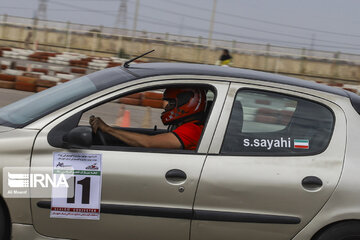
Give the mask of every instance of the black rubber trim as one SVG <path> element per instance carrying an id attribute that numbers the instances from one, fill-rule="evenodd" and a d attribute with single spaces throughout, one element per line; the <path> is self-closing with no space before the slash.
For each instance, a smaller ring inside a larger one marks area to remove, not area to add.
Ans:
<path id="1" fill-rule="evenodd" d="M 348 95 L 351 101 L 351 103 L 354 108 L 357 112 L 359 115 L 360 113 L 360 96 L 356 94 L 351 92 L 345 91 Z"/>
<path id="2" fill-rule="evenodd" d="M 100 211 L 102 213 L 109 214 L 130 215 L 137 216 L 158 217 L 167 218 L 188 219 L 192 219 L 193 213 L 194 212 L 190 209 L 169 208 L 155 207 L 135 206 L 127 205 L 103 204 L 101 204 Z M 38 207 L 42 208 L 51 209 L 51 201 L 40 201 L 36 203 Z"/>
<path id="3" fill-rule="evenodd" d="M 280 224 L 298 224 L 302 221 L 300 218 L 291 216 L 285 216 L 262 214 L 243 213 L 225 212 L 215 211 L 197 210 L 193 211 L 190 209 L 168 208 L 156 207 L 134 206 L 125 205 L 105 204 L 101 204 L 100 213 L 140 216 L 155 217 L 171 218 L 208 221 L 233 222 L 257 223 Z M 40 201 L 36 203 L 38 207 L 42 208 L 51 209 L 51 201 Z"/>
<path id="4" fill-rule="evenodd" d="M 179 135 L 174 132 L 172 132 L 177 138 L 180 142 L 182 146 L 182 149 L 185 149 L 185 146 L 182 140 L 179 136 L 177 136 Z"/>
<path id="5" fill-rule="evenodd" d="M 101 213 L 115 214 L 130 215 L 140 216 L 157 217 L 171 218 L 186 219 L 191 219 L 193 214 L 191 209 L 166 208 L 156 207 L 133 206 L 129 206 L 109 204 L 101 204 Z"/>
<path id="6" fill-rule="evenodd" d="M 299 224 L 301 221 L 301 219 L 297 217 L 262 214 L 243 213 L 223 212 L 215 211 L 199 210 L 195 210 L 193 220 L 214 221 L 236 222 L 257 223 L 283 224 Z"/>

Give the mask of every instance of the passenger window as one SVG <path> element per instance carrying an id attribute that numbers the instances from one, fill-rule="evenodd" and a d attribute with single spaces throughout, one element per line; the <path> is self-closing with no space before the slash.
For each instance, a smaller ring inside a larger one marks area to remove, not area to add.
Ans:
<path id="1" fill-rule="evenodd" d="M 242 90 L 237 93 L 221 150 L 221 154 L 236 155 L 268 155 L 273 156 L 280 155 L 308 155 L 317 154 L 325 150 L 330 140 L 334 124 L 334 117 L 332 111 L 323 105 L 307 100 L 292 96 L 263 91 L 253 90 Z"/>

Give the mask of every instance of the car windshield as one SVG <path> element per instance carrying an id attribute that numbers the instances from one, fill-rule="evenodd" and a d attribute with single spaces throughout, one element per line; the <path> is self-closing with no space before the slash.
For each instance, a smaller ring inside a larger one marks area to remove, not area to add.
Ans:
<path id="1" fill-rule="evenodd" d="M 6 106 L 0 109 L 0 125 L 16 128 L 21 128 L 38 119 L 52 112 L 92 94 L 116 85 L 136 78 L 135 76 L 119 68 L 110 68 L 95 72 L 56 86 L 28 97 Z"/>
<path id="2" fill-rule="evenodd" d="M 0 125 L 4 125 L 10 127 L 16 127 L 14 128 L 22 127 L 35 120 L 58 109 L 93 93 L 97 91 L 97 88 L 87 75 L 76 79 L 56 86 L 28 97 L 6 106 L 0 109 Z"/>

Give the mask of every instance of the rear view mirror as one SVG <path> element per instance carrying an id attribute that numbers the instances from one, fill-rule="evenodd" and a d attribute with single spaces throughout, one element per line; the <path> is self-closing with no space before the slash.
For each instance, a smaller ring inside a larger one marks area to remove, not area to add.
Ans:
<path id="1" fill-rule="evenodd" d="M 70 147 L 90 147 L 92 144 L 92 130 L 90 127 L 80 126 L 82 127 L 77 127 L 71 130 L 64 136 L 64 142 L 66 142 L 69 148 Z"/>

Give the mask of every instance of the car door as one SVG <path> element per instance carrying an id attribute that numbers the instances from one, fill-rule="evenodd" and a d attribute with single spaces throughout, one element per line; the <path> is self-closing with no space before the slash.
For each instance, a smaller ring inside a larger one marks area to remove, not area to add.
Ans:
<path id="1" fill-rule="evenodd" d="M 224 103 L 229 84 L 224 82 L 207 81 L 203 83 L 215 88 L 216 94 L 216 99 L 213 105 L 213 110 L 204 129 L 203 136 L 197 151 L 177 150 L 163 150 L 141 149 L 128 147 L 110 148 L 93 147 L 77 149 L 73 148 L 66 149 L 55 147 L 49 144 L 48 137 L 55 128 L 63 126 L 66 128 L 67 122 L 74 118 L 83 111 L 98 105 L 103 101 L 148 87 L 154 88 L 164 84 L 200 84 L 195 78 L 189 79 L 164 80 L 157 82 L 152 78 L 150 83 L 145 79 L 141 79 L 142 83 L 135 86 L 131 86 L 108 94 L 104 93 L 96 98 L 71 110 L 67 109 L 60 113 L 58 118 L 43 128 L 37 137 L 34 146 L 31 164 L 32 167 L 53 167 L 53 152 L 92 154 L 100 154 L 102 158 L 101 211 L 100 220 L 90 220 L 50 218 L 51 199 L 47 198 L 31 199 L 34 228 L 41 234 L 54 237 L 84 239 L 172 239 L 180 240 L 189 239 L 190 223 L 192 216 L 192 209 L 196 190 L 200 174 L 222 107 Z M 187 174 L 182 178 L 177 178 L 178 171 Z M 171 173 L 175 173 L 172 179 Z"/>
<path id="2" fill-rule="evenodd" d="M 332 96 L 309 90 L 309 94 L 301 93 L 305 90 L 294 88 L 297 92 L 284 89 L 281 85 L 276 87 L 255 86 L 238 83 L 232 83 L 220 120 L 221 123 L 229 122 L 226 124 L 219 124 L 202 172 L 194 206 L 195 218 L 192 224 L 191 240 L 209 239 L 280 240 L 290 239 L 306 226 L 327 201 L 337 185 L 342 169 L 345 147 L 346 121 L 342 109 L 330 101 Z"/>

